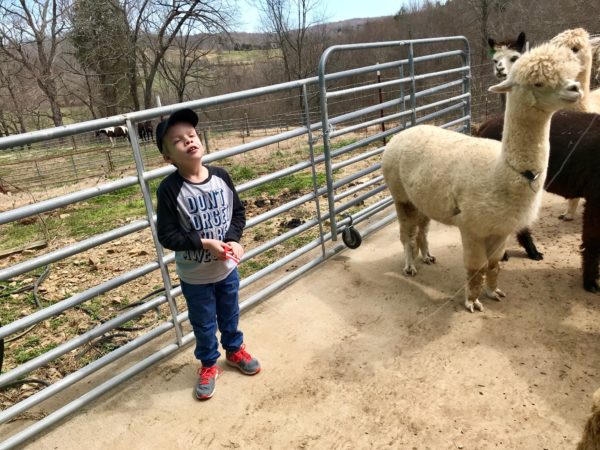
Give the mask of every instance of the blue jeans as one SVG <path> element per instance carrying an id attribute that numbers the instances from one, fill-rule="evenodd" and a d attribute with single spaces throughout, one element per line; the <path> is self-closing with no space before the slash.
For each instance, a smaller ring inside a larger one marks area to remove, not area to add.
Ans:
<path id="1" fill-rule="evenodd" d="M 195 357 L 202 362 L 203 366 L 209 367 L 215 364 L 220 355 L 218 348 L 218 343 L 216 335 L 217 327 L 221 333 L 221 344 L 226 351 L 237 351 L 243 343 L 243 333 L 238 330 L 239 314 L 238 294 L 239 286 L 239 276 L 236 268 L 231 274 L 219 282 L 208 284 L 189 284 L 181 281 L 182 292 L 186 300 L 189 318 L 196 340 Z"/>

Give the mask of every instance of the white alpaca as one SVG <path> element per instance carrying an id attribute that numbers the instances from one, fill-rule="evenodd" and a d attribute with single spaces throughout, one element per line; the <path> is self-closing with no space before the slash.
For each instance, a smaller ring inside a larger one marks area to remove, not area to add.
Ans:
<path id="1" fill-rule="evenodd" d="M 526 43 L 525 33 L 521 32 L 515 41 L 497 41 L 492 38 L 488 38 L 488 42 L 494 65 L 494 74 L 497 79 L 502 80 L 506 79 L 513 65 L 519 58 L 524 51 Z"/>
<path id="2" fill-rule="evenodd" d="M 506 79 L 513 65 L 519 58 L 526 48 L 526 40 L 525 33 L 521 31 L 516 40 L 497 41 L 492 38 L 488 38 L 488 43 L 490 48 L 490 52 L 493 62 L 494 75 L 498 80 L 502 81 Z M 505 108 L 506 102 L 505 93 L 500 96 L 502 108 Z"/>
<path id="3" fill-rule="evenodd" d="M 436 259 L 428 252 L 427 231 L 430 218 L 460 228 L 463 245 L 464 264 L 467 271 L 467 280 L 465 306 L 469 311 L 483 310 L 479 297 L 485 274 L 487 296 L 497 300 L 504 295 L 497 287 L 498 263 L 503 254 L 506 240 L 510 233 L 527 225 L 535 219 L 540 203 L 548 161 L 550 120 L 554 112 L 579 100 L 582 95 L 579 84 L 574 79 L 582 68 L 571 51 L 549 44 L 545 44 L 520 57 L 504 82 L 490 88 L 492 92 L 508 94 L 504 131 L 502 142 L 473 137 L 429 125 L 419 125 L 398 133 L 388 144 L 383 155 L 383 173 L 394 200 L 400 225 L 400 238 L 404 247 L 405 261 L 404 272 L 408 275 L 416 275 L 414 260 L 420 249 L 424 262 L 431 263 Z"/>
<path id="4" fill-rule="evenodd" d="M 588 32 L 582 28 L 578 28 L 564 31 L 553 38 L 550 42 L 556 45 L 568 48 L 576 55 L 580 62 L 582 69 L 576 80 L 580 82 L 583 94 L 583 98 L 569 109 L 580 110 L 581 112 L 600 113 L 600 97 L 594 98 L 590 90 L 593 56 L 591 43 Z M 577 207 L 580 199 L 576 198 L 567 200 L 567 210 L 563 213 L 559 215 L 559 218 L 566 221 L 570 221 L 574 219 Z"/>

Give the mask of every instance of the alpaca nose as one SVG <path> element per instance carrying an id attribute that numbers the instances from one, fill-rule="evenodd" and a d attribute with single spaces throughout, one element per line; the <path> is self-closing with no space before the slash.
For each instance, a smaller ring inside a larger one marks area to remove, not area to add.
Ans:
<path id="1" fill-rule="evenodd" d="M 579 92 L 581 87 L 579 82 L 575 82 L 573 83 L 567 87 L 567 90 L 573 92 Z"/>

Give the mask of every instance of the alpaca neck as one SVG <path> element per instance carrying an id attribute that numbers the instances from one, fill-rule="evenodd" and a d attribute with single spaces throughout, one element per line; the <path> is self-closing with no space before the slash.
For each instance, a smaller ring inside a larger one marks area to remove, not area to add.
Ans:
<path id="1" fill-rule="evenodd" d="M 593 108 L 590 102 L 590 90 L 591 68 L 591 56 L 589 64 L 585 64 L 583 69 L 578 76 L 577 80 L 580 84 L 583 95 L 580 101 L 576 102 L 571 109 L 576 111 L 585 112 L 591 112 Z"/>
<path id="2" fill-rule="evenodd" d="M 525 102 L 521 101 L 515 97 L 518 93 L 508 93 L 502 144 L 502 157 L 508 166 L 520 173 L 530 171 L 534 174 L 545 173 L 548 164 L 549 146 L 550 122 L 553 113 L 544 111 L 536 108 L 525 106 Z"/>
<path id="3" fill-rule="evenodd" d="M 578 74 L 577 80 L 580 84 L 585 97 L 588 95 L 590 91 L 591 69 L 592 69 L 591 64 L 591 55 L 588 61 L 588 63 L 584 65 L 583 70 Z"/>

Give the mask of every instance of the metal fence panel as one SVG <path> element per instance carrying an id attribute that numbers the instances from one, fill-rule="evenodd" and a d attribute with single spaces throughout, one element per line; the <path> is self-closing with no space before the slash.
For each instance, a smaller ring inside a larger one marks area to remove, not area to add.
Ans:
<path id="1" fill-rule="evenodd" d="M 108 230 L 20 258 L 0 268 L 0 281 L 5 283 L 52 264 L 62 263 L 87 251 L 147 231 L 151 236 L 150 262 L 124 269 L 117 275 L 69 294 L 23 317 L 0 325 L 2 351 L 9 340 L 20 337 L 38 325 L 106 296 L 125 285 L 155 274 L 162 287 L 133 303 L 131 309 L 119 311 L 81 333 L 0 373 L 0 389 L 12 389 L 32 372 L 123 327 L 125 323 L 155 310 L 158 317 L 150 330 L 143 330 L 131 339 L 0 412 L 0 424 L 5 424 L 101 369 L 111 372 L 101 384 L 91 386 L 81 398 L 65 404 L 30 426 L 18 429 L 0 445 L 1 450 L 19 445 L 114 387 L 193 341 L 179 287 L 169 270 L 175 258 L 172 252 L 165 253 L 157 238 L 151 182 L 172 172 L 174 167 L 153 167 L 162 160 L 153 143 L 137 138 L 136 123 L 159 118 L 183 107 L 199 109 L 286 94 L 294 103 L 300 99 L 299 111 L 292 111 L 276 133 L 245 142 L 252 128 L 246 114 L 240 144 L 232 144 L 205 156 L 204 163 L 251 157 L 270 148 L 267 159 L 274 164 L 281 155 L 296 158 L 238 183 L 239 192 L 250 202 L 274 183 L 292 177 L 306 176 L 309 182 L 292 195 L 248 218 L 247 229 L 255 230 L 300 209 L 307 219 L 270 238 L 258 239 L 248 248 L 241 264 L 242 268 L 282 246 L 289 246 L 264 266 L 258 265 L 242 279 L 242 311 L 271 295 L 346 247 L 333 241 L 349 227 L 366 236 L 395 219 L 380 171 L 380 157 L 389 136 L 413 124 L 429 122 L 470 132 L 470 75 L 468 42 L 462 37 L 441 38 L 335 46 L 323 52 L 318 76 L 290 82 L 9 137 L 0 138 L 0 149 L 27 152 L 39 145 L 45 153 L 43 160 L 25 160 L 31 170 L 21 173 L 18 161 L 2 165 L 0 176 L 10 184 L 46 182 L 45 188 L 102 174 L 110 179 L 105 183 L 0 212 L 0 227 L 18 226 L 21 221 L 67 208 L 76 208 L 101 197 L 136 187 L 143 205 L 143 214 L 125 224 L 115 224 Z M 332 54 L 385 49 L 385 61 L 327 74 L 326 68 Z M 91 133 L 103 127 L 124 125 L 129 129 L 130 142 L 120 141 L 110 148 L 91 137 Z M 125 370 L 119 371 L 120 358 L 143 349 L 153 352 Z M 264 277 L 272 277 L 267 286 L 245 296 L 243 291 Z M 289 156 L 278 150 L 282 144 L 290 144 Z M 63 145 L 60 149 L 51 150 L 52 139 Z M 352 104 L 357 95 L 363 97 L 363 105 Z M 158 337 L 169 336 L 167 344 L 158 342 Z M 318 96 L 319 107 L 310 104 Z M 350 97 L 350 107 L 343 106 Z"/>

